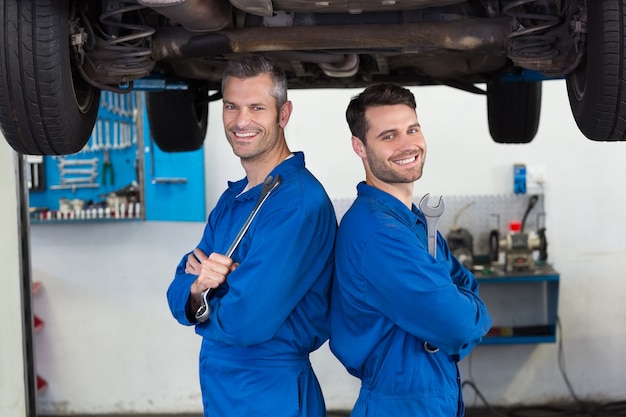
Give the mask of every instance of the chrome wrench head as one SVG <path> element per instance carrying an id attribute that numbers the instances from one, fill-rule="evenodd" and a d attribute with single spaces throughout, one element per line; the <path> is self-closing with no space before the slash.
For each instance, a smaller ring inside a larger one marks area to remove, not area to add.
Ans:
<path id="1" fill-rule="evenodd" d="M 423 212 L 426 217 L 433 217 L 438 219 L 443 213 L 445 209 L 445 205 L 444 202 L 443 197 L 440 196 L 437 205 L 431 207 L 428 203 L 430 198 L 430 194 L 428 193 L 421 198 L 419 205 L 419 209 Z"/>
<path id="2" fill-rule="evenodd" d="M 436 225 L 439 218 L 443 213 L 445 209 L 444 199 L 440 196 L 439 200 L 436 206 L 430 206 L 428 203 L 430 198 L 430 194 L 425 194 L 420 201 L 419 208 L 426 217 L 428 237 L 428 250 L 431 255 L 436 258 L 437 229 Z"/>

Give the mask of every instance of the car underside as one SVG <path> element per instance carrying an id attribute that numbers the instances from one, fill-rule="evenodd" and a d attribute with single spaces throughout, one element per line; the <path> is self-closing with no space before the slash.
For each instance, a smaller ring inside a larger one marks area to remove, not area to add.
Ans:
<path id="1" fill-rule="evenodd" d="M 553 1 L 526 1 L 516 7 L 499 7 L 500 1 L 416 1 L 412 10 L 402 10 L 405 4 L 391 4 L 381 9 L 380 2 L 367 1 L 357 2 L 362 9 L 350 10 L 350 3 L 314 7 L 318 2 L 288 1 L 274 2 L 275 10 L 270 2 L 248 0 L 238 5 L 244 10 L 233 9 L 227 0 L 208 2 L 197 0 L 188 1 L 175 6 L 155 8 L 121 7 L 105 14 L 101 27 L 110 41 L 80 52 L 87 60 L 81 60 L 95 83 L 116 84 L 154 74 L 169 77 L 207 81 L 214 88 L 219 85 L 224 64 L 230 58 L 243 54 L 261 53 L 279 62 L 290 75 L 290 88 L 361 87 L 375 81 L 390 80 L 412 85 L 425 85 L 453 83 L 460 85 L 486 82 L 493 78 L 493 72 L 514 74 L 524 68 L 541 71 L 558 76 L 570 71 L 576 62 L 575 37 L 570 37 L 569 21 L 582 19 L 580 15 L 560 18 L 561 13 L 580 14 L 584 8 L 573 3 L 566 11 L 557 9 Z M 516 24 L 524 34 L 514 38 Z M 142 4 L 163 3 L 158 1 L 140 0 Z M 268 6 L 262 15 L 257 14 L 262 5 Z M 129 41 L 120 43 L 121 37 L 128 37 Z M 127 47 L 127 55 L 119 52 Z M 198 20 L 200 14 L 208 17 Z"/>
<path id="2" fill-rule="evenodd" d="M 3 25 L 0 56 L 5 69 L 0 76 L 0 121 L 5 138 L 17 152 L 32 154 L 62 154 L 78 152 L 87 141 L 95 122 L 100 91 L 109 90 L 124 94 L 136 90 L 146 90 L 148 117 L 155 142 L 168 153 L 201 148 L 206 130 L 208 102 L 218 98 L 223 69 L 229 59 L 251 54 L 262 54 L 278 63 L 287 72 L 290 89 L 304 89 L 361 87 L 384 80 L 409 86 L 445 85 L 486 96 L 490 131 L 495 141 L 505 143 L 526 143 L 536 135 L 541 105 L 541 81 L 551 78 L 566 78 L 573 115 L 584 135 L 593 140 L 624 140 L 626 109 L 617 80 L 623 80 L 624 0 L 376 0 L 352 1 L 306 0 L 6 0 L 2 8 Z M 70 106 L 70 116 L 55 122 L 55 106 Z M 33 74 L 26 81 L 17 75 L 24 72 Z M 57 96 L 45 95 L 45 87 L 55 91 Z"/>

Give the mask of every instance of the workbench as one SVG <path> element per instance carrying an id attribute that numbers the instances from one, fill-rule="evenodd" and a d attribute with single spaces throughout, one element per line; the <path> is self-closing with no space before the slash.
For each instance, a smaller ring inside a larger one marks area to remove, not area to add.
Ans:
<path id="1" fill-rule="evenodd" d="M 482 344 L 544 343 L 554 343 L 556 339 L 556 332 L 559 284 L 559 273 L 548 264 L 541 264 L 536 266 L 531 270 L 507 272 L 501 267 L 488 268 L 474 273 L 480 284 L 479 290 L 481 298 L 485 303 L 493 319 L 492 329 L 483 340 Z"/>

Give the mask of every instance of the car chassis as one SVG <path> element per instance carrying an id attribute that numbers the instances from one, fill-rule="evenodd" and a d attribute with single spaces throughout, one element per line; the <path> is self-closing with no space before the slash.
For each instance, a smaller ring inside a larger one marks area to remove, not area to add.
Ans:
<path id="1" fill-rule="evenodd" d="M 626 130 L 624 20 L 625 0 L 366 0 L 360 1 L 240 0 L 4 0 L 1 11 L 3 29 L 0 33 L 0 126 L 8 143 L 20 154 L 58 155 L 79 152 L 89 140 L 97 115 L 101 90 L 123 93 L 146 89 L 147 112 L 152 136 L 159 147 L 168 153 L 200 149 L 206 135 L 209 101 L 218 100 L 222 73 L 228 59 L 251 54 L 263 54 L 278 63 L 286 72 L 292 89 L 357 88 L 382 80 L 410 86 L 445 85 L 486 96 L 490 134 L 499 143 L 528 143 L 535 137 L 540 119 L 542 81 L 555 78 L 566 78 L 571 110 L 582 134 L 595 141 L 623 141 Z"/>

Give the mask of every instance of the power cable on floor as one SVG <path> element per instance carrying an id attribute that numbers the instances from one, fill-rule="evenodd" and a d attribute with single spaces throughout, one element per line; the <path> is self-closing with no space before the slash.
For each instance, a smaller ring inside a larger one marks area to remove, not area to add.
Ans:
<path id="1" fill-rule="evenodd" d="M 579 398 L 576 394 L 571 384 L 567 375 L 565 363 L 565 357 L 563 349 L 563 334 L 561 322 L 559 317 L 557 315 L 556 322 L 558 333 L 558 354 L 557 354 L 559 370 L 566 385 L 570 394 L 576 403 L 581 407 L 582 403 Z"/>
<path id="2" fill-rule="evenodd" d="M 477 396 L 485 406 L 486 410 L 481 410 L 481 417 L 495 416 L 496 417 L 559 417 L 563 416 L 580 417 L 611 417 L 626 416 L 626 401 L 619 401 L 602 404 L 585 403 L 579 399 L 575 392 L 567 374 L 565 363 L 565 358 L 563 346 L 563 333 L 560 320 L 557 316 L 556 322 L 558 333 L 557 355 L 558 367 L 569 392 L 575 403 L 575 407 L 567 406 L 553 406 L 549 405 L 535 406 L 525 406 L 506 408 L 496 408 L 489 403 L 473 381 L 471 362 L 471 354 L 469 355 L 468 372 L 470 379 L 462 382 L 462 388 L 468 386 L 472 388 Z M 491 414 L 485 414 L 486 411 Z"/>
<path id="3" fill-rule="evenodd" d="M 474 382 L 467 380 L 462 383 L 462 388 L 467 386 L 471 387 L 474 391 L 477 397 L 479 397 L 482 402 L 485 406 L 489 412 L 491 412 L 493 416 L 500 417 L 505 417 L 508 415 L 500 412 L 489 403 L 475 384 Z"/>

